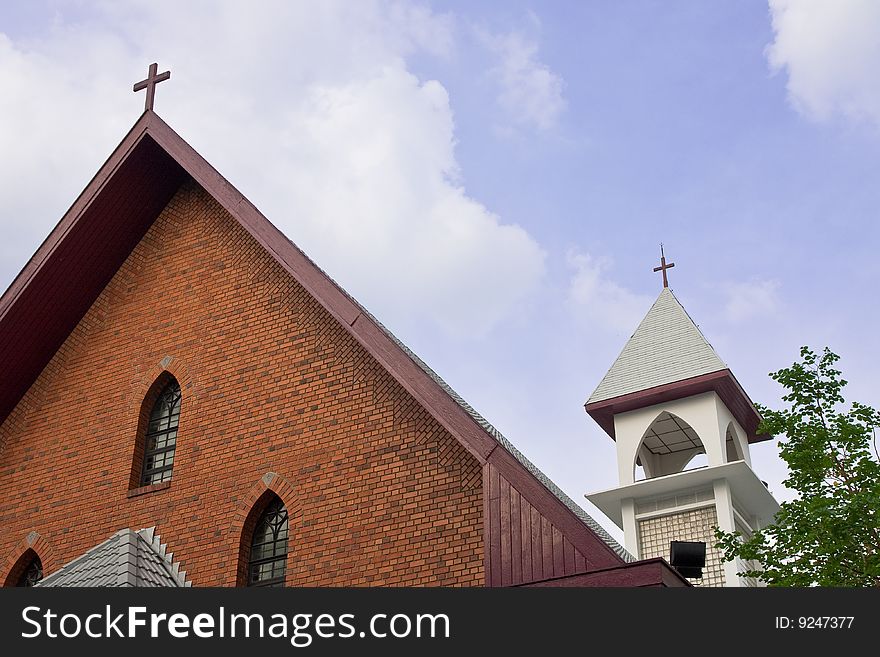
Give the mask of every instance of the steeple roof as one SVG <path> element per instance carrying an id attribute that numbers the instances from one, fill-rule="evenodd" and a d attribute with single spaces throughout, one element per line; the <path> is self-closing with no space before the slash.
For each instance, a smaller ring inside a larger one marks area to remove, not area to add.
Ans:
<path id="1" fill-rule="evenodd" d="M 723 370 L 727 367 L 703 335 L 670 289 L 664 288 L 617 358 L 587 402 L 589 404 Z"/>
<path id="2" fill-rule="evenodd" d="M 761 417 L 754 405 L 731 372 L 712 347 L 669 288 L 664 288 L 613 364 L 585 404 L 586 410 L 611 438 L 615 438 L 614 415 L 621 413 L 711 391 L 719 395 L 745 431 L 750 443 L 766 440 L 772 436 L 758 433 Z"/>

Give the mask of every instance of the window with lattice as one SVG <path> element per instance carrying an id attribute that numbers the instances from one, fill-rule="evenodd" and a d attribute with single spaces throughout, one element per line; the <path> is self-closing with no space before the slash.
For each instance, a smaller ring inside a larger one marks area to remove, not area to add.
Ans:
<path id="1" fill-rule="evenodd" d="M 181 405 L 181 389 L 176 380 L 171 379 L 162 390 L 153 405 L 146 428 L 144 439 L 143 463 L 140 481 L 142 486 L 170 481 L 172 474 Z"/>
<path id="2" fill-rule="evenodd" d="M 266 507 L 256 524 L 251 541 L 247 582 L 247 586 L 278 587 L 284 586 L 288 545 L 288 513 L 283 503 L 277 496 Z"/>

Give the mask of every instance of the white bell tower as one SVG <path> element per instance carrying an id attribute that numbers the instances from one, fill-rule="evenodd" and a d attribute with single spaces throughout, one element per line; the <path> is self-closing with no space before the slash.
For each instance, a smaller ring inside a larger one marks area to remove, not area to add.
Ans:
<path id="1" fill-rule="evenodd" d="M 721 562 L 712 527 L 749 534 L 770 522 L 780 506 L 751 468 L 749 444 L 771 438 L 756 433 L 761 417 L 739 383 L 702 334 L 667 285 L 665 256 L 658 271 L 663 271 L 665 287 L 585 406 L 588 413 L 616 442 L 619 487 L 585 496 L 624 531 L 626 548 L 639 559 L 661 557 L 670 560 L 670 541 L 703 541 L 708 545 L 703 578 L 689 581 L 701 586 L 747 586 L 755 583 L 735 575 L 747 566 L 740 562 Z"/>

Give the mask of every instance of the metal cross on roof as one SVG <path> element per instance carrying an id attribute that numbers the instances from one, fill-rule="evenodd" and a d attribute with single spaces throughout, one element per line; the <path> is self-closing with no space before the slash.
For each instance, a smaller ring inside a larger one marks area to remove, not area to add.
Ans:
<path id="1" fill-rule="evenodd" d="M 667 272 L 666 270 L 674 267 L 676 263 L 670 263 L 667 265 L 663 248 L 663 244 L 661 242 L 661 266 L 653 268 L 654 272 L 662 271 L 663 283 L 663 288 L 668 288 L 668 283 Z"/>
<path id="2" fill-rule="evenodd" d="M 133 91 L 136 92 L 145 89 L 147 90 L 145 102 L 145 111 L 153 109 L 156 84 L 166 80 L 172 76 L 169 70 L 157 75 L 158 63 L 151 63 L 148 70 L 148 75 L 146 79 L 134 84 Z"/>

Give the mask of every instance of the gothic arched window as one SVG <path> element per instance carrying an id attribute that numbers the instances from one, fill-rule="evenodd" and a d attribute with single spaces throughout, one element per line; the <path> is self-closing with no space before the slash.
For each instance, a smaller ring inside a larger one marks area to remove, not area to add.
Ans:
<path id="1" fill-rule="evenodd" d="M 288 550 L 288 513 L 282 501 L 276 496 L 267 506 L 258 520 L 254 529 L 251 542 L 247 575 L 247 586 L 284 587 L 287 554 Z"/>
<path id="2" fill-rule="evenodd" d="M 142 486 L 164 482 L 171 480 L 181 404 L 181 390 L 177 381 L 172 378 L 160 392 L 151 410 L 145 434 L 144 443 L 143 463 L 140 482 Z"/>
<path id="3" fill-rule="evenodd" d="M 38 556 L 35 555 L 30 562 L 24 569 L 16 584 L 17 587 L 34 587 L 43 577 L 43 571 L 42 564 Z"/>

